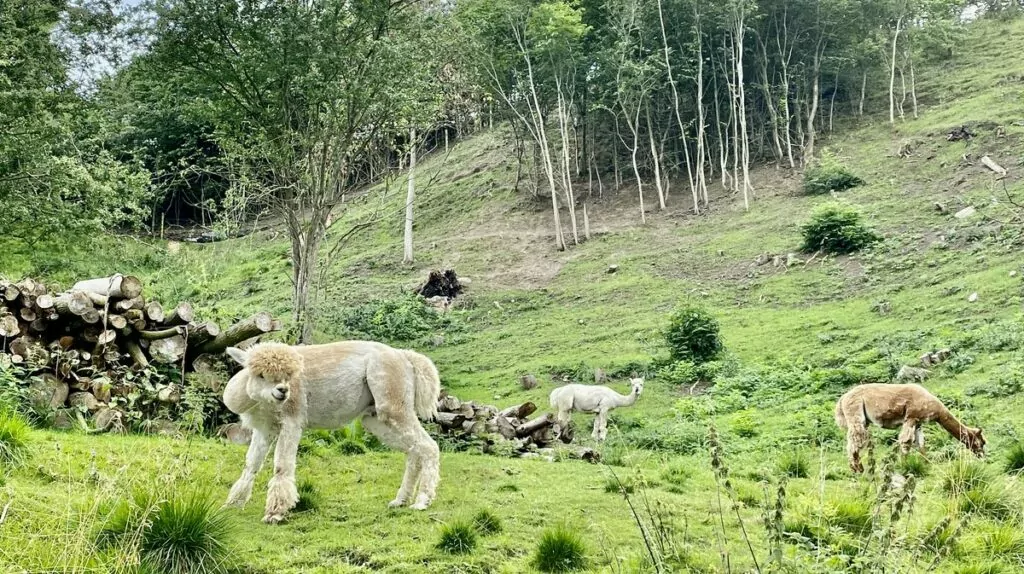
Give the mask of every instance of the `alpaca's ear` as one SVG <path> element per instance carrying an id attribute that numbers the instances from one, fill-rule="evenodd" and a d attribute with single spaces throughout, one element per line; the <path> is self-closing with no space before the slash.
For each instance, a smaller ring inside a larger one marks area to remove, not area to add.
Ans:
<path id="1" fill-rule="evenodd" d="M 247 365 L 248 357 L 248 352 L 235 347 L 229 347 L 225 350 L 229 356 L 242 366 L 244 367 Z"/>

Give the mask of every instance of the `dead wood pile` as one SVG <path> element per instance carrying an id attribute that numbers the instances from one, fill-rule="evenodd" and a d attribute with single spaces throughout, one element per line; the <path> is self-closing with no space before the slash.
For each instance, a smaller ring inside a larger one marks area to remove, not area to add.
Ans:
<path id="1" fill-rule="evenodd" d="M 143 400 L 172 404 L 181 400 L 181 386 L 155 376 L 166 384 L 149 385 L 146 377 L 128 375 L 148 371 L 159 365 L 172 365 L 185 370 L 202 369 L 217 362 L 217 358 L 226 348 L 280 329 L 282 324 L 263 311 L 224 329 L 215 322 L 199 320 L 192 305 L 185 301 L 166 306 L 143 295 L 143 283 L 136 277 L 118 274 L 114 276 L 80 281 L 64 292 L 54 292 L 38 281 L 28 278 L 16 282 L 0 279 L 0 369 L 19 369 L 31 382 L 28 391 L 30 403 L 38 410 L 70 408 L 84 414 L 91 414 L 97 428 L 105 429 L 119 426 L 124 413 L 115 408 L 121 397 L 140 392 Z M 124 382 L 130 379 L 140 382 L 136 385 Z"/>
<path id="2" fill-rule="evenodd" d="M 460 400 L 444 391 L 438 403 L 438 413 L 436 419 L 442 433 L 456 440 L 482 442 L 485 452 L 510 451 L 521 457 L 554 456 L 556 443 L 563 443 L 559 450 L 568 453 L 570 457 L 595 462 L 599 461 L 600 455 L 592 449 L 571 444 L 573 436 L 571 427 L 559 433 L 556 428 L 554 416 L 550 413 L 530 418 L 538 409 L 534 403 L 528 402 L 501 409 L 495 406 Z"/>

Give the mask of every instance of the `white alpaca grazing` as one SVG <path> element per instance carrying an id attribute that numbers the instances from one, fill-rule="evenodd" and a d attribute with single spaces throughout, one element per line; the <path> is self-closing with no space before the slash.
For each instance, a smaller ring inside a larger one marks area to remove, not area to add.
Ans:
<path id="1" fill-rule="evenodd" d="M 412 509 L 423 510 L 432 502 L 439 480 L 439 448 L 417 419 L 429 420 L 435 417 L 440 387 L 438 372 L 430 359 L 412 351 L 395 349 L 377 342 L 350 341 L 322 345 L 292 346 L 276 343 L 258 344 L 248 351 L 230 347 L 227 353 L 245 368 L 229 380 L 223 396 L 225 405 L 240 417 L 243 425 L 253 431 L 242 475 L 231 488 L 227 505 L 244 505 L 251 496 L 254 480 L 275 438 L 274 473 L 269 482 L 264 521 L 273 524 L 281 522 L 298 501 L 295 473 L 297 448 L 304 428 L 333 429 L 342 427 L 361 416 L 364 426 L 388 445 L 407 454 L 405 472 L 397 497 L 389 504 L 393 507 L 406 505 L 418 491 Z"/>
<path id="2" fill-rule="evenodd" d="M 560 430 L 565 429 L 571 420 L 571 412 L 576 411 L 597 414 L 592 434 L 593 438 L 598 441 L 605 440 L 607 432 L 608 413 L 614 408 L 632 406 L 643 392 L 644 378 L 631 378 L 631 393 L 624 396 L 605 386 L 570 384 L 554 389 L 550 395 L 550 406 L 557 411 L 556 420 Z"/>

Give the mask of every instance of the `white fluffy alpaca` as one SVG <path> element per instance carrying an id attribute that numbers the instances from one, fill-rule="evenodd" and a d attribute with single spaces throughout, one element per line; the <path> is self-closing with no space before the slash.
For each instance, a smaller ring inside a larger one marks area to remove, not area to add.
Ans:
<path id="1" fill-rule="evenodd" d="M 631 378 L 631 393 L 624 396 L 605 386 L 570 384 L 554 389 L 550 395 L 550 406 L 557 411 L 556 420 L 560 430 L 565 429 L 571 420 L 571 411 L 577 411 L 597 414 L 592 435 L 595 440 L 602 441 L 606 438 L 608 417 L 609 411 L 615 408 L 633 405 L 642 393 L 644 382 L 644 378 Z"/>
<path id="2" fill-rule="evenodd" d="M 390 506 L 401 506 L 410 501 L 418 487 L 413 509 L 424 509 L 432 502 L 439 479 L 439 448 L 417 419 L 430 420 L 435 416 L 440 387 L 438 372 L 430 359 L 412 351 L 394 349 L 381 343 L 352 341 L 329 344 L 293 347 L 277 343 L 258 344 L 248 351 L 229 347 L 228 354 L 244 367 L 226 386 L 223 397 L 225 405 L 240 417 L 243 425 L 253 431 L 242 475 L 231 488 L 227 505 L 244 505 L 250 498 L 254 480 L 273 442 L 277 440 L 274 458 L 274 473 L 269 483 L 264 522 L 280 523 L 298 500 L 295 472 L 297 449 L 303 428 L 333 429 L 342 427 L 362 415 L 365 428 L 376 435 L 386 444 L 407 454 L 405 472 L 401 486 Z"/>

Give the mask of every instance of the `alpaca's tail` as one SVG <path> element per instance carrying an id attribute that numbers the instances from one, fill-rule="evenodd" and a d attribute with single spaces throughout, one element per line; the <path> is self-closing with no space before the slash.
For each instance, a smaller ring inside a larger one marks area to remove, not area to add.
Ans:
<path id="1" fill-rule="evenodd" d="M 435 365 L 428 357 L 411 350 L 402 350 L 406 357 L 413 367 L 414 371 L 414 406 L 416 414 L 421 420 L 428 421 L 432 420 L 436 417 L 438 402 L 441 390 L 441 384 L 438 372 Z"/>
<path id="2" fill-rule="evenodd" d="M 843 402 L 841 398 L 837 403 L 834 411 L 835 421 L 838 426 L 843 429 L 847 428 L 848 424 L 842 406 Z"/>

